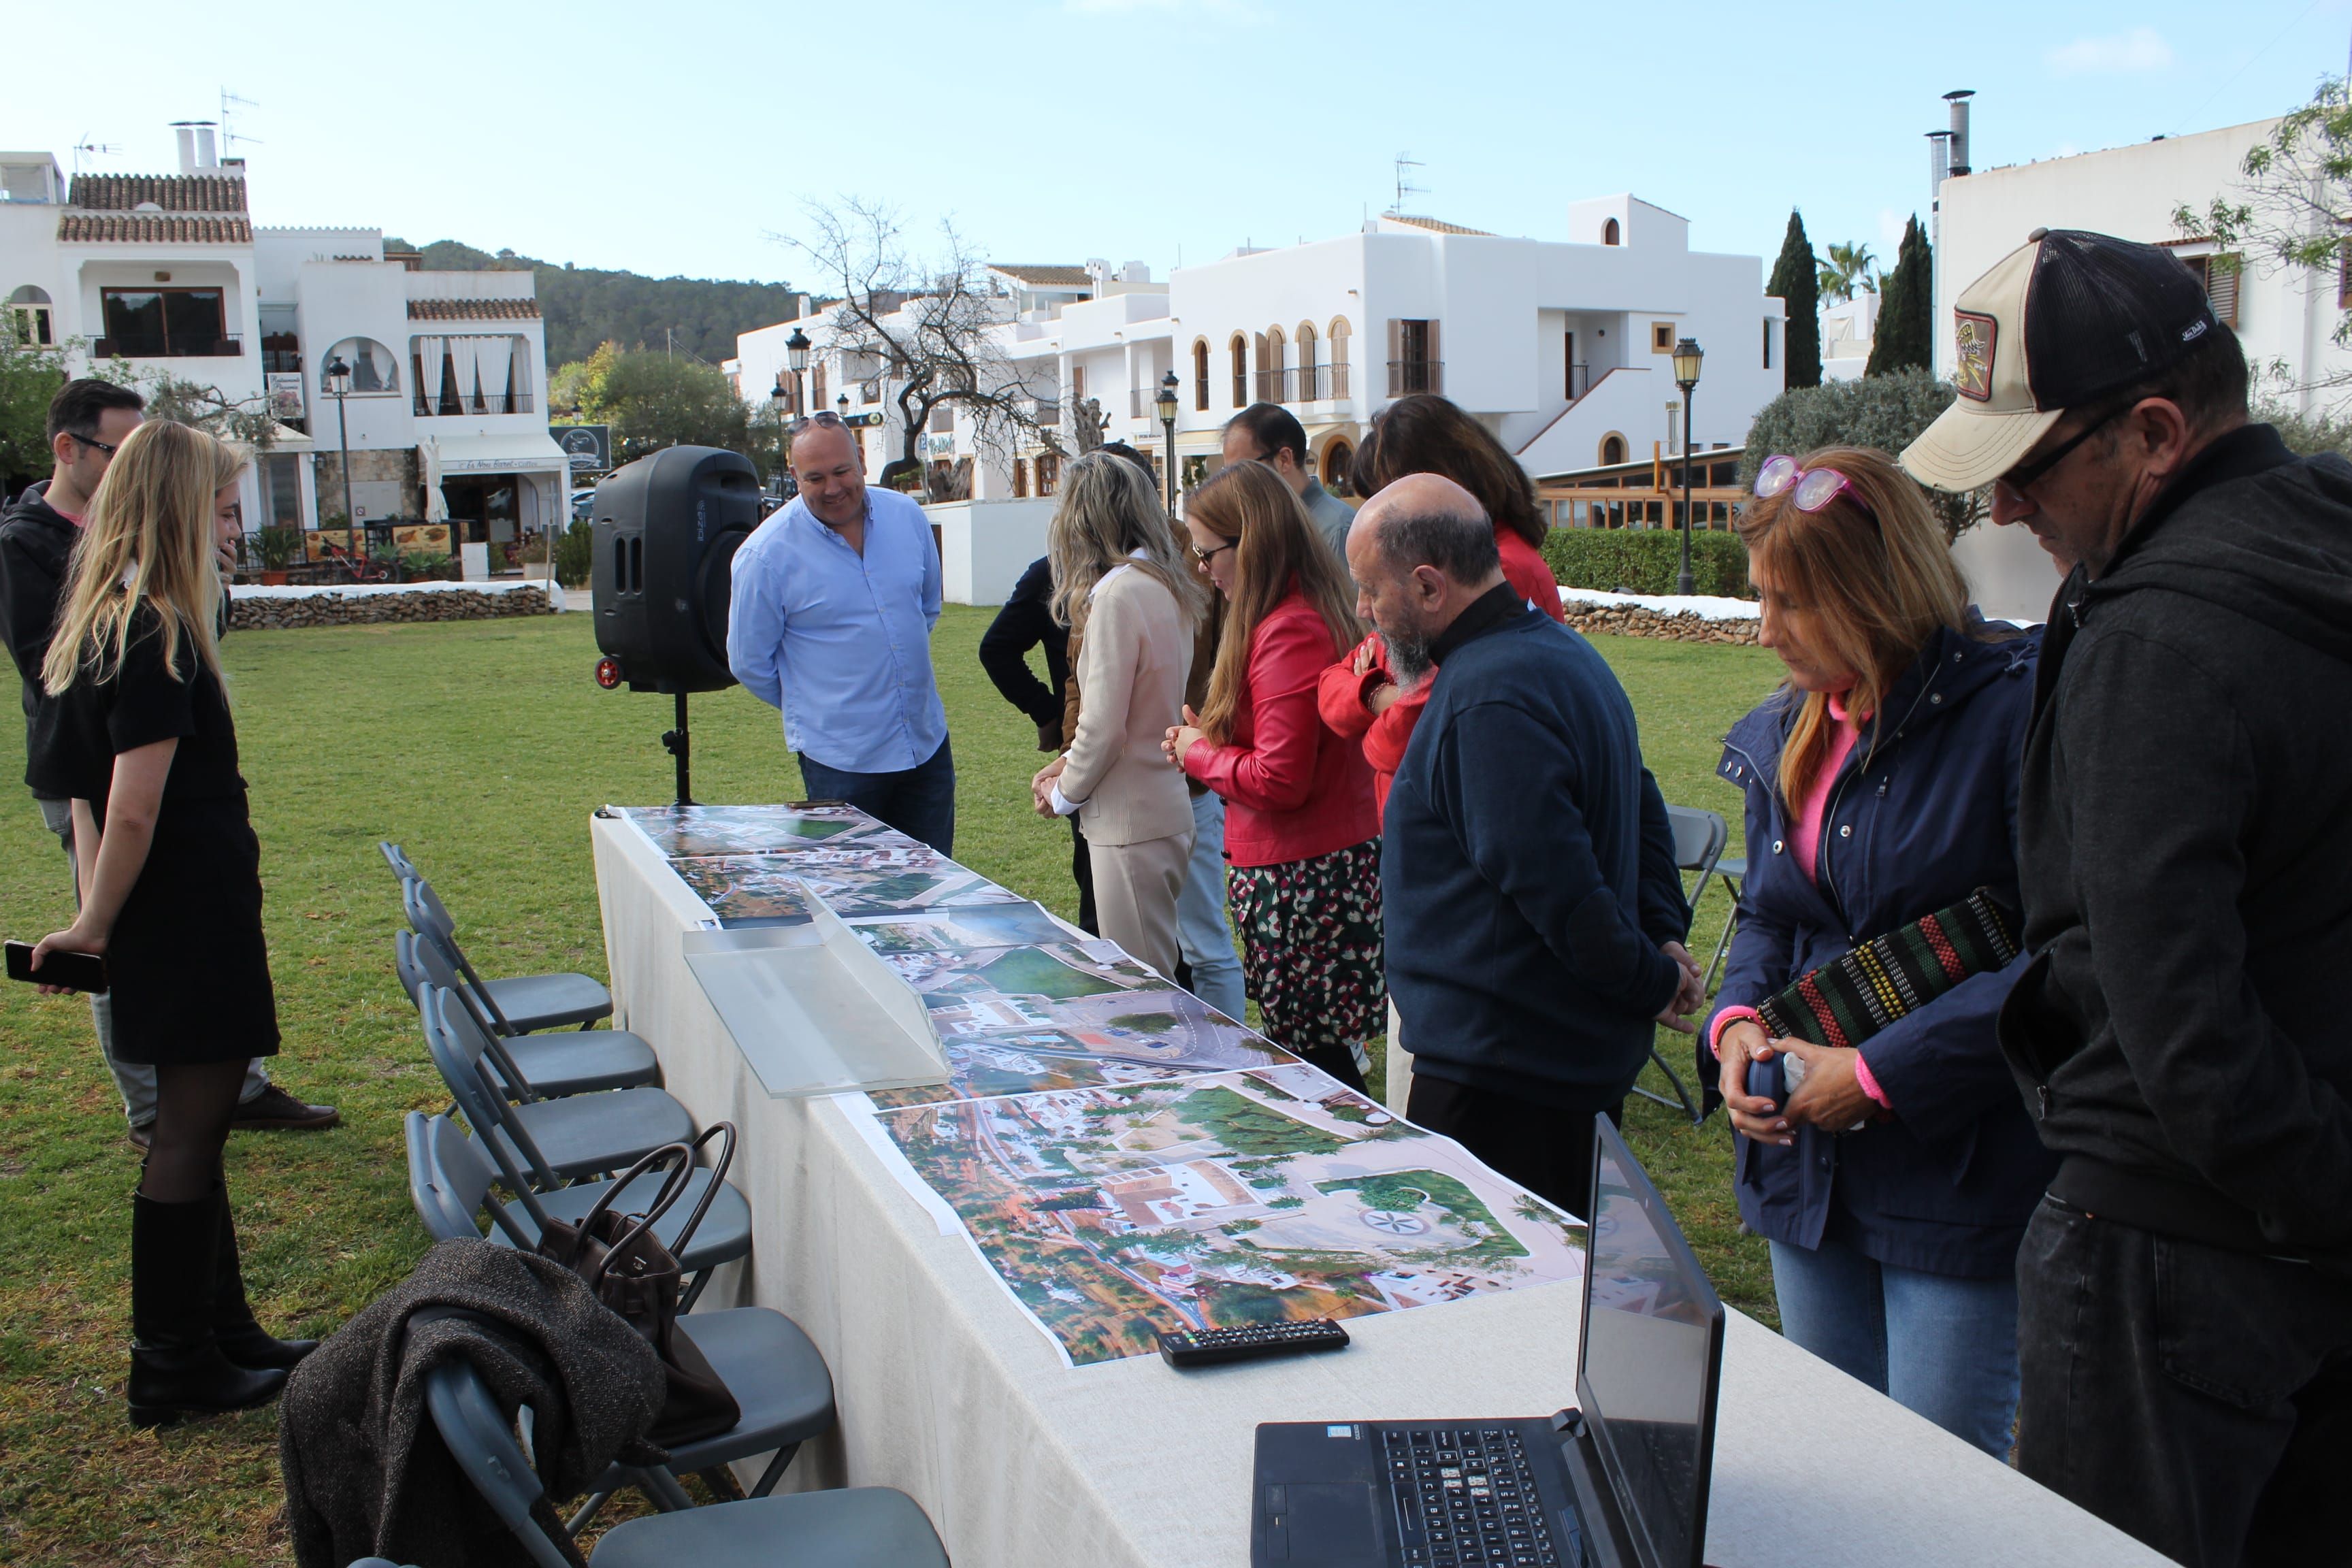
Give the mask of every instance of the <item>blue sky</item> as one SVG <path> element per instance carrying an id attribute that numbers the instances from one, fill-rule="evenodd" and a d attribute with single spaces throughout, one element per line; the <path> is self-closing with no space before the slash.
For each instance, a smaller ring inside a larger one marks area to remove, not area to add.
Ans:
<path id="1" fill-rule="evenodd" d="M 440 237 L 641 272 L 817 280 L 774 237 L 795 227 L 803 200 L 848 192 L 893 204 L 918 233 L 945 216 L 998 260 L 1199 262 L 1232 248 L 1342 234 L 1390 204 L 1397 153 L 1421 160 L 1412 208 L 1497 232 L 1559 237 L 1569 201 L 1625 189 L 1691 217 L 1702 249 L 1774 254 L 1790 205 L 1802 208 L 1814 245 L 1861 239 L 1890 264 L 1904 216 L 1926 206 L 1926 132 L 1944 123 L 1943 90 L 1976 88 L 1976 163 L 1990 167 L 2280 113 L 2346 64 L 2352 0 L 2084 5 L 2062 0 L 1898 5 L 1297 3 L 1293 0 L 1039 0 L 1002 4 L 620 5 L 311 6 L 238 29 L 156 4 L 44 7 L 10 24 L 10 83 L 0 98 L 0 148 L 52 148 L 70 168 L 76 141 L 119 144 L 83 167 L 119 173 L 172 168 L 171 119 L 216 117 L 223 88 L 258 103 L 236 110 L 259 222 L 373 224 L 418 242 Z"/>

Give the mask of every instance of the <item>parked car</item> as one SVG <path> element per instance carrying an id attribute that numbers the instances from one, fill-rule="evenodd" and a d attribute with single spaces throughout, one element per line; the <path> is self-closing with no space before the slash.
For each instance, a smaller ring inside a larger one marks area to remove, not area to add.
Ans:
<path id="1" fill-rule="evenodd" d="M 595 489 L 590 488 L 571 491 L 571 519 L 576 523 L 592 522 Z"/>

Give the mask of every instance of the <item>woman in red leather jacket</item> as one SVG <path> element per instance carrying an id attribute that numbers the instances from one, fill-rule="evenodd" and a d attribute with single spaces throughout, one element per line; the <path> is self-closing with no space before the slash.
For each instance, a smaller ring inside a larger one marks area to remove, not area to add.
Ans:
<path id="1" fill-rule="evenodd" d="M 1520 595 L 1556 621 L 1565 621 L 1556 579 L 1538 549 L 1548 529 L 1537 509 L 1534 487 L 1524 469 L 1486 427 L 1442 395 L 1417 393 L 1400 399 L 1378 416 L 1355 457 L 1350 484 L 1359 495 L 1370 496 L 1406 475 L 1427 471 L 1454 480 L 1476 498 L 1494 527 L 1505 578 Z M 1398 686 L 1387 668 L 1383 645 L 1377 635 L 1368 636 L 1345 658 L 1328 666 L 1319 678 L 1318 706 L 1324 722 L 1342 737 L 1360 742 L 1373 775 L 1377 805 L 1384 811 L 1387 794 L 1428 695 L 1427 680 L 1409 689 Z"/>
<path id="2" fill-rule="evenodd" d="M 1228 901 L 1243 939 L 1245 993 L 1258 1002 L 1266 1036 L 1353 1088 L 1363 1089 L 1364 1043 L 1382 1030 L 1385 1013 L 1379 872 L 1379 820 L 1370 772 L 1359 747 L 1331 731 L 1318 713 L 1318 683 L 1324 669 L 1360 637 L 1343 573 L 1289 488 L 1264 463 L 1247 461 L 1228 466 L 1192 494 L 1186 516 L 1193 553 L 1230 605 L 1205 705 L 1167 733 L 1169 757 L 1227 803 Z"/>

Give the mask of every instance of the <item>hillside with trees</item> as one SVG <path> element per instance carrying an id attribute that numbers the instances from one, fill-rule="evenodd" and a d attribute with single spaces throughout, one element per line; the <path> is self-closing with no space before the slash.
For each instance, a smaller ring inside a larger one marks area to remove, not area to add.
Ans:
<path id="1" fill-rule="evenodd" d="M 649 277 L 627 271 L 551 264 L 509 250 L 489 252 L 446 238 L 420 247 L 425 268 L 436 270 L 532 270 L 544 323 L 550 365 L 587 360 L 601 343 L 679 351 L 714 364 L 734 355 L 737 334 L 797 315 L 801 297 L 785 283 Z M 410 248 L 404 240 L 386 238 L 386 248 Z"/>

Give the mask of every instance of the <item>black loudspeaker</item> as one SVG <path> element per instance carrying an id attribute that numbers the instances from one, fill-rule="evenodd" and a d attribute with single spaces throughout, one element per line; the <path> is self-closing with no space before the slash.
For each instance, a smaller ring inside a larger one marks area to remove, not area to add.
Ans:
<path id="1" fill-rule="evenodd" d="M 735 684 L 725 656 L 732 555 L 761 522 L 761 484 L 753 463 L 738 453 L 706 447 L 675 446 L 627 464 L 598 482 L 593 504 L 592 604 L 598 647 L 607 657 L 597 676 L 604 685 L 677 694 L 719 690 Z"/>

